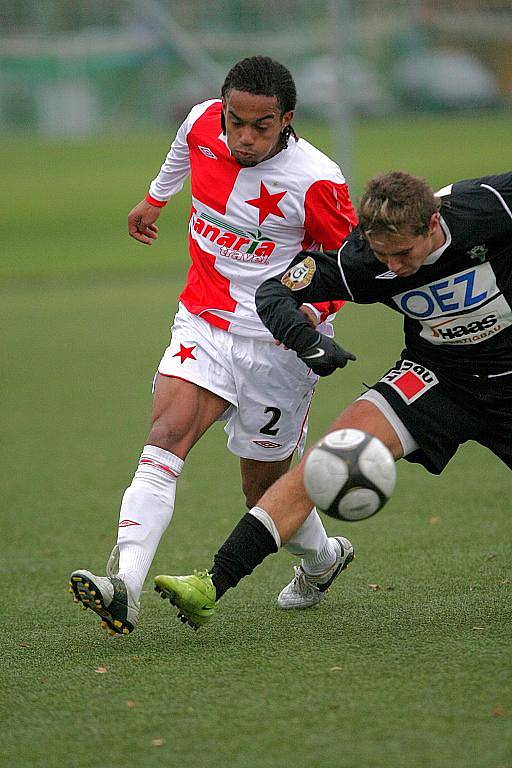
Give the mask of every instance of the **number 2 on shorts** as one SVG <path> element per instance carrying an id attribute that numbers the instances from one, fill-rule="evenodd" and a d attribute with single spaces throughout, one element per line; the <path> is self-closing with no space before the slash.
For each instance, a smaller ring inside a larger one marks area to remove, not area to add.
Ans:
<path id="1" fill-rule="evenodd" d="M 263 410 L 265 414 L 270 413 L 272 414 L 268 422 L 260 429 L 260 433 L 267 435 L 273 436 L 277 435 L 279 431 L 279 427 L 275 427 L 275 426 L 281 417 L 281 409 L 274 407 L 267 407 Z"/>

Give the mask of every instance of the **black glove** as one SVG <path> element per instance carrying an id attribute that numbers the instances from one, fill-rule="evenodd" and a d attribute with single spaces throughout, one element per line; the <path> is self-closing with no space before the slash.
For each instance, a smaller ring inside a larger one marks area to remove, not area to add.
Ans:
<path id="1" fill-rule="evenodd" d="M 356 360 L 355 355 L 343 349 L 332 339 L 322 334 L 318 333 L 318 340 L 313 344 L 296 355 L 316 374 L 320 376 L 327 376 L 331 374 L 338 368 L 343 368 L 349 360 Z"/>

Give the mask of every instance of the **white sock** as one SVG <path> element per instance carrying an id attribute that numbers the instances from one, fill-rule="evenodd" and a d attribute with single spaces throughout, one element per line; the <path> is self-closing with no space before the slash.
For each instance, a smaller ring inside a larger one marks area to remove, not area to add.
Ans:
<path id="1" fill-rule="evenodd" d="M 278 550 L 281 546 L 281 538 L 274 521 L 266 511 L 259 507 L 256 506 L 249 510 L 249 514 L 255 516 L 267 529 L 273 537 L 276 543 Z"/>
<path id="2" fill-rule="evenodd" d="M 333 565 L 339 553 L 339 546 L 334 538 L 329 538 L 317 511 L 314 507 L 310 514 L 288 542 L 284 546 L 290 553 L 302 556 L 301 564 L 306 573 L 310 575 L 321 575 Z"/>
<path id="3" fill-rule="evenodd" d="M 152 445 L 146 445 L 143 450 L 132 483 L 125 491 L 120 510 L 118 537 L 117 541 L 120 553 L 119 566 L 119 575 L 127 585 L 135 599 L 139 599 L 143 584 L 155 555 L 159 542 L 173 515 L 177 480 L 183 467 L 184 461 L 168 451 Z"/>

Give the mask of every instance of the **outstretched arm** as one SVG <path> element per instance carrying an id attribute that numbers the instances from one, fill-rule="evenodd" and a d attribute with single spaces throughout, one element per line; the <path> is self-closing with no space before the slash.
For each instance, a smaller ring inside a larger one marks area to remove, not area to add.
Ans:
<path id="1" fill-rule="evenodd" d="M 299 309 L 302 304 L 315 302 L 351 298 L 341 281 L 338 268 L 332 253 L 321 253 L 305 252 L 297 257 L 285 273 L 264 282 L 256 291 L 256 307 L 261 320 L 271 332 L 275 339 L 294 351 L 317 374 L 323 376 L 331 374 L 337 368 L 343 368 L 349 360 L 355 360 L 354 355 L 344 350 L 331 339 L 324 336 L 317 331 Z"/>

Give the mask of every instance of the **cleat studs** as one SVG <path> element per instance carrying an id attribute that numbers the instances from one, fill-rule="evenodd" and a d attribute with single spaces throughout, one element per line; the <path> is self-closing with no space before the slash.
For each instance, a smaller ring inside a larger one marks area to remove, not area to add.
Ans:
<path id="1" fill-rule="evenodd" d="M 121 621 L 119 620 L 114 620 L 113 623 L 114 627 L 122 628 L 121 627 L 123 626 Z"/>
<path id="2" fill-rule="evenodd" d="M 129 629 L 125 627 L 124 629 L 123 627 L 123 633 L 124 635 L 128 635 L 129 633 Z"/>
<path id="3" fill-rule="evenodd" d="M 108 627 L 107 623 L 103 620 L 100 623 L 101 628 L 103 629 L 107 629 Z"/>
<path id="4" fill-rule="evenodd" d="M 76 582 L 80 582 L 81 580 L 81 578 L 77 576 L 73 576 L 71 580 L 76 583 Z"/>
<path id="5" fill-rule="evenodd" d="M 73 598 L 73 602 L 76 603 L 80 603 L 80 601 L 76 596 Z"/>
<path id="6" fill-rule="evenodd" d="M 87 610 L 88 606 L 83 603 L 80 603 L 80 606 L 81 610 Z"/>
<path id="7" fill-rule="evenodd" d="M 107 631 L 107 634 L 112 637 L 116 636 L 117 633 L 113 629 L 109 628 Z"/>

